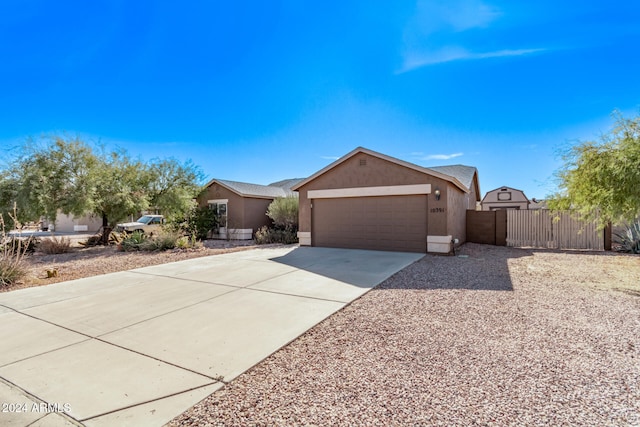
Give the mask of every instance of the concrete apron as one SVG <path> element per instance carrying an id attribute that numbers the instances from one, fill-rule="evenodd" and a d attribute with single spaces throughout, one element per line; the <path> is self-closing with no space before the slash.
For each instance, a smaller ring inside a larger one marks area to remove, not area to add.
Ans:
<path id="1" fill-rule="evenodd" d="M 401 269 L 421 258 L 419 254 L 303 247 L 288 247 L 252 250 L 189 260 L 0 294 L 0 328 L 3 332 L 0 346 L 0 425 L 31 426 L 83 425 L 92 426 L 161 426 L 349 303 Z"/>

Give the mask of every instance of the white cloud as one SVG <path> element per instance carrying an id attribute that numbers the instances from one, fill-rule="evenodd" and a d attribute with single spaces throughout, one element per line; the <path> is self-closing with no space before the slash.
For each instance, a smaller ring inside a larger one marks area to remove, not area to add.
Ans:
<path id="1" fill-rule="evenodd" d="M 455 34 L 471 30 L 490 31 L 493 23 L 504 15 L 500 9 L 481 0 L 419 0 L 414 15 L 407 23 L 404 30 L 404 45 L 402 49 L 402 65 L 396 74 L 402 73 L 426 66 L 461 60 L 476 60 L 503 57 L 516 57 L 541 52 L 547 49 L 542 48 L 516 49 L 502 49 L 485 52 L 477 52 L 481 49 L 468 48 L 458 45 L 446 45 L 438 44 L 437 40 L 452 40 L 460 38 Z"/>
<path id="2" fill-rule="evenodd" d="M 438 51 L 426 54 L 419 54 L 406 57 L 402 69 L 396 73 L 399 74 L 426 66 L 461 60 L 476 60 L 503 57 L 523 56 L 542 52 L 548 50 L 544 48 L 522 49 L 510 49 L 488 52 L 471 52 L 463 48 L 457 47 L 446 47 Z"/>
<path id="3" fill-rule="evenodd" d="M 433 154 L 425 156 L 420 157 L 419 161 L 420 160 L 447 160 L 463 156 L 464 153 L 453 153 L 451 154 Z"/>
<path id="4" fill-rule="evenodd" d="M 340 158 L 337 156 L 319 156 L 323 159 L 328 160 L 336 160 Z"/>
<path id="5" fill-rule="evenodd" d="M 419 38 L 443 30 L 451 30 L 459 32 L 475 28 L 484 28 L 503 14 L 499 9 L 479 0 L 420 0 L 417 4 L 416 11 L 405 30 L 405 37 L 409 39 L 413 37 Z"/>

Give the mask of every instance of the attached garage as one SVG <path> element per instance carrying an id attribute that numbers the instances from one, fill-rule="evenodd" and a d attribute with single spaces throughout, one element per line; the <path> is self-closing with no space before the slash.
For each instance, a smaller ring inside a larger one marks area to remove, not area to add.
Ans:
<path id="1" fill-rule="evenodd" d="M 315 199 L 312 211 L 312 233 L 315 237 L 314 246 L 324 246 L 346 248 L 402 251 L 409 252 L 422 252 L 426 251 L 427 221 L 427 195 L 411 195 L 409 196 L 386 196 Z"/>
<path id="2" fill-rule="evenodd" d="M 299 193 L 300 209 L 300 230 L 298 234 L 301 245 L 410 252 L 447 252 L 454 237 L 463 242 L 466 211 L 470 206 L 474 210 L 478 193 L 476 168 L 458 165 L 456 170 L 463 171 L 468 175 L 465 179 L 475 188 L 470 189 L 456 178 L 443 173 L 406 162 L 360 147 L 298 184 L 293 189 Z M 431 242 L 446 242 L 446 251 Z"/>

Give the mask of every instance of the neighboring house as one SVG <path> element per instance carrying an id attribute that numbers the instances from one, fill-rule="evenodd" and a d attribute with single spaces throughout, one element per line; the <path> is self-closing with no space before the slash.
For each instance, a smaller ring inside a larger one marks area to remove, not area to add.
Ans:
<path id="1" fill-rule="evenodd" d="M 42 220 L 42 229 L 52 229 L 58 232 L 77 232 L 94 233 L 101 229 L 102 223 L 102 219 L 96 216 L 91 215 L 87 215 L 77 218 L 72 215 L 68 215 L 64 214 L 60 211 L 58 211 L 55 221 Z"/>
<path id="2" fill-rule="evenodd" d="M 525 210 L 529 209 L 530 202 L 522 190 L 512 188 L 504 186 L 487 192 L 482 201 L 482 210 L 487 211 L 501 209 Z"/>
<path id="3" fill-rule="evenodd" d="M 344 156 L 293 187 L 299 194 L 299 236 L 300 245 L 416 252 L 450 252 L 453 238 L 459 243 L 464 242 L 466 237 L 466 210 L 475 210 L 480 192 L 476 167 L 458 165 L 427 168 L 359 147 Z"/>
<path id="4" fill-rule="evenodd" d="M 290 188 L 302 180 L 301 178 L 281 181 L 267 185 L 263 185 L 217 179 L 213 179 L 206 185 L 206 189 L 198 198 L 199 206 L 208 206 L 216 212 L 221 220 L 219 228 L 214 231 L 212 238 L 228 238 L 242 240 L 252 239 L 254 234 L 260 227 L 272 225 L 272 221 L 267 217 L 266 212 L 269 205 L 275 198 L 296 195 Z"/>

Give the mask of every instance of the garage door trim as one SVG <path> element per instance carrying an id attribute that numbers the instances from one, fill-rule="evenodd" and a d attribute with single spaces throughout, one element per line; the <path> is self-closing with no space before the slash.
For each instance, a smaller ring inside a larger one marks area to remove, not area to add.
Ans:
<path id="1" fill-rule="evenodd" d="M 389 196 L 414 195 L 431 194 L 431 184 L 415 184 L 411 185 L 384 186 L 368 187 L 344 188 L 333 189 L 309 190 L 307 194 L 309 199 L 338 198 L 358 197 Z"/>

